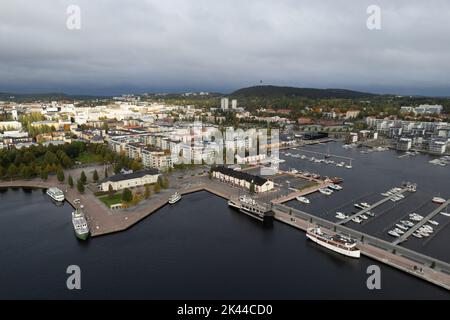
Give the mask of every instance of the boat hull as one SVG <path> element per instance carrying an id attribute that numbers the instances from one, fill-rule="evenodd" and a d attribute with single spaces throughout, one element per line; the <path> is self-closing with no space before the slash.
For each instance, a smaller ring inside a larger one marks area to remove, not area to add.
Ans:
<path id="1" fill-rule="evenodd" d="M 88 233 L 83 233 L 83 234 L 76 232 L 75 233 L 76 237 L 80 240 L 84 241 L 88 239 L 90 235 L 89 231 Z"/>

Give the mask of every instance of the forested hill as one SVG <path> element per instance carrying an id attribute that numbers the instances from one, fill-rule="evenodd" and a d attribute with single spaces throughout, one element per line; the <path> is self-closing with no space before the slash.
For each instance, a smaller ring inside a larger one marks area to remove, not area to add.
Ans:
<path id="1" fill-rule="evenodd" d="M 247 88 L 239 89 L 231 94 L 232 97 L 267 97 L 271 98 L 280 97 L 303 97 L 311 99 L 325 99 L 329 98 L 346 99 L 356 99 L 372 97 L 376 96 L 376 94 L 355 91 L 342 89 L 325 89 L 305 88 L 270 86 L 254 86 Z"/>

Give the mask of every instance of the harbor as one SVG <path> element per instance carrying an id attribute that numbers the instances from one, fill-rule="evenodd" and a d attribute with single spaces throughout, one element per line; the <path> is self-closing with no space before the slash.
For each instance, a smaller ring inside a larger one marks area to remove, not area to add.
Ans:
<path id="1" fill-rule="evenodd" d="M 174 193 L 179 193 L 182 198 L 190 194 L 201 192 L 208 192 L 228 201 L 245 193 L 263 205 L 270 204 L 276 220 L 305 231 L 309 228 L 319 226 L 329 231 L 349 235 L 358 241 L 358 247 L 364 255 L 449 290 L 450 286 L 449 278 L 450 270 L 446 253 L 441 252 L 437 255 L 429 254 L 430 242 L 417 247 L 417 238 L 412 242 L 415 247 L 410 247 L 410 241 L 405 242 L 413 232 L 441 211 L 441 207 L 435 210 L 421 223 L 394 241 L 387 234 L 387 229 L 394 219 L 400 219 L 410 211 L 406 206 L 417 206 L 417 201 L 423 202 L 424 197 L 429 198 L 430 205 L 424 206 L 424 211 L 431 207 L 431 196 L 421 192 L 428 187 L 425 181 L 417 185 L 418 192 L 412 192 L 406 187 L 400 187 L 395 194 L 379 197 L 389 189 L 400 184 L 398 179 L 371 180 L 371 184 L 378 191 L 369 193 L 351 182 L 356 175 L 350 175 L 351 170 L 345 171 L 341 189 L 332 191 L 333 184 L 328 177 L 333 177 L 340 172 L 340 168 L 319 163 L 310 162 L 307 168 L 302 167 L 303 162 L 294 163 L 288 159 L 282 164 L 279 172 L 267 178 L 274 182 L 274 189 L 267 192 L 252 194 L 235 185 L 210 178 L 207 173 L 203 174 L 186 176 L 182 179 L 172 176 L 170 188 L 154 195 L 148 200 L 132 208 L 120 210 L 116 212 L 107 208 L 90 192 L 81 195 L 73 189 L 65 190 L 66 199 L 75 209 L 82 203 L 93 238 L 126 230 L 165 207 Z M 1 183 L 0 187 L 28 187 L 47 188 L 58 186 L 58 182 L 50 178 L 47 182 L 27 181 L 6 181 Z M 368 207 L 358 211 L 342 220 L 335 220 L 336 207 L 345 212 L 349 212 L 356 202 L 368 203 Z M 350 220 L 373 211 L 374 217 L 357 224 Z M 368 155 L 364 153 L 350 158 L 355 160 L 355 171 Z M 258 174 L 261 169 L 257 166 L 245 168 L 246 173 Z M 440 235 L 448 236 L 448 229 L 443 230 L 447 224 L 441 223 Z M 318 176 L 304 175 L 305 171 L 322 173 Z M 300 203 L 299 197 L 307 198 L 309 204 Z M 390 201 L 402 194 L 407 195 L 395 202 Z M 172 206 L 183 206 L 183 199 Z M 341 148 L 338 143 L 332 143 L 333 148 Z M 329 194 L 323 194 L 322 189 L 329 189 Z M 345 152 L 354 153 L 354 150 L 341 149 Z M 296 167 L 304 170 L 291 170 Z M 323 149 L 323 145 L 315 146 Z"/>

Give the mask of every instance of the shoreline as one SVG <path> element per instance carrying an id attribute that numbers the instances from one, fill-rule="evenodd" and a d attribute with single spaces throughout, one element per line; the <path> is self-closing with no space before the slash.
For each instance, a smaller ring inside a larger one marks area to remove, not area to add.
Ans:
<path id="1" fill-rule="evenodd" d="M 104 236 L 125 231 L 168 204 L 168 200 L 174 189 L 158 194 L 158 199 L 151 199 L 151 205 L 139 205 L 132 211 L 113 212 L 109 210 L 92 194 L 80 194 L 72 189 L 67 189 L 66 200 L 73 208 L 77 207 L 72 201 L 77 198 L 81 199 L 82 204 L 89 208 L 86 214 L 92 237 Z M 450 291 L 450 267 L 446 270 L 448 264 L 428 256 L 421 255 L 431 260 L 437 261 L 439 266 L 444 266 L 445 270 L 438 270 L 424 263 L 405 256 L 365 242 L 358 242 L 362 254 L 374 260 L 390 266 Z M 308 220 L 298 215 L 292 215 L 292 210 L 288 214 L 278 208 L 280 201 L 272 200 L 274 218 L 278 221 L 289 225 L 304 232 L 309 227 L 314 225 L 313 220 L 318 224 L 321 220 L 311 216 Z M 199 183 L 177 191 L 182 195 L 204 191 L 227 200 L 232 196 L 229 187 L 210 179 L 210 183 Z M 19 188 L 44 189 L 54 186 L 63 185 L 54 181 L 16 180 L 18 181 L 0 182 L 0 189 Z M 294 194 L 307 194 L 315 191 L 320 185 L 299 191 Z M 332 232 L 333 227 L 321 226 Z M 422 272 L 417 271 L 416 266 L 420 265 Z M 402 248 L 396 244 L 394 248 Z M 335 224 L 328 222 L 330 226 Z"/>

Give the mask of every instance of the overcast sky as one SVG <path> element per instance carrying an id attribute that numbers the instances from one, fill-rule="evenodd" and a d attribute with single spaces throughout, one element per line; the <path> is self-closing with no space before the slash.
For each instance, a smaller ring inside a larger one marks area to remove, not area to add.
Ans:
<path id="1" fill-rule="evenodd" d="M 243 87 L 259 84 L 260 80 L 265 84 L 326 88 L 343 88 L 385 93 L 436 95 L 450 95 L 450 0 L 415 0 L 310 0 L 94 0 L 0 0 L 0 92 L 56 92 L 99 94 L 115 94 L 132 92 L 207 91 L 228 92 Z M 66 27 L 67 7 L 73 3 L 81 8 L 81 30 L 70 30 Z M 371 3 L 381 7 L 381 30 L 368 30 L 366 23 L 368 16 L 366 9 Z"/>

